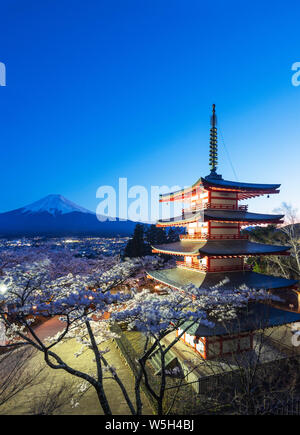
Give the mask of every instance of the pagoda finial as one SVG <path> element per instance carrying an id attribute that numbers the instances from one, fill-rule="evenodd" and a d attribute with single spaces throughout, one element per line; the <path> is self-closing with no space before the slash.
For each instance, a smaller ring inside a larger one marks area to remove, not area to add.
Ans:
<path id="1" fill-rule="evenodd" d="M 217 118 L 215 112 L 215 104 L 213 104 L 212 107 L 211 125 L 210 134 L 210 152 L 209 156 L 210 156 L 209 162 L 211 170 L 211 174 L 216 174 L 216 170 L 218 161 L 218 156 L 217 135 L 217 127 L 216 129 L 217 122 Z"/>

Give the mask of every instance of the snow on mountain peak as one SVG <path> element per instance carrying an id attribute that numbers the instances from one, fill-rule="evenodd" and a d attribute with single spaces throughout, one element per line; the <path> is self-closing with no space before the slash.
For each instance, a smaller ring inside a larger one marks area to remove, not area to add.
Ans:
<path id="1" fill-rule="evenodd" d="M 78 212 L 85 213 L 94 214 L 94 213 L 72 202 L 66 198 L 61 195 L 57 194 L 51 194 L 45 197 L 22 208 L 21 211 L 23 213 L 32 213 L 47 212 L 53 215 L 61 214 L 65 214 L 73 212 Z"/>

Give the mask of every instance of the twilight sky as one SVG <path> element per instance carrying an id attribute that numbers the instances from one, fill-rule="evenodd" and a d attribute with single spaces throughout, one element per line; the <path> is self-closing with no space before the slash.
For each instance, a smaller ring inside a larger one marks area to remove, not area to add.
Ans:
<path id="1" fill-rule="evenodd" d="M 299 25 L 300 3 L 296 1 L 222 1 L 206 2 L 199 0 L 29 0 L 11 0 L 1 4 L 0 27 L 0 61 L 6 64 L 7 87 L 0 87 L 0 115 L 1 147 L 0 174 L 2 187 L 0 205 L 0 213 L 23 206 L 51 193 L 59 193 L 82 206 L 95 211 L 97 205 L 96 190 L 101 185 L 117 186 L 119 177 L 128 177 L 128 186 L 174 185 L 187 186 L 208 173 L 209 120 L 212 102 L 216 104 L 219 125 L 226 147 L 219 134 L 219 173 L 231 180 L 282 184 L 281 193 L 272 197 L 248 200 L 250 211 L 271 212 L 283 201 L 290 202 L 300 210 L 300 88 L 292 85 L 292 63 L 300 62 Z"/>

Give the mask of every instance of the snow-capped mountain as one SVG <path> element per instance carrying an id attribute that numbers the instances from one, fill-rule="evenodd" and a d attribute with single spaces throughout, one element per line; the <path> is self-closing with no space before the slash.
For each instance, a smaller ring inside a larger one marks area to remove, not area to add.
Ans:
<path id="1" fill-rule="evenodd" d="M 96 214 L 72 202 L 61 195 L 57 195 L 51 194 L 33 203 L 18 209 L 0 214 L 0 237 L 28 236 L 48 236 L 52 237 L 67 236 L 101 236 L 105 237 L 122 236 L 128 236 L 132 234 L 136 223 L 131 221 L 121 221 L 117 219 L 114 221 L 108 221 L 100 222 L 97 218 Z"/>
<path id="2" fill-rule="evenodd" d="M 72 202 L 66 198 L 61 195 L 57 194 L 51 194 L 47 196 L 20 209 L 21 213 L 32 213 L 47 212 L 53 215 L 69 213 L 74 212 L 78 212 L 94 214 L 92 212 Z"/>

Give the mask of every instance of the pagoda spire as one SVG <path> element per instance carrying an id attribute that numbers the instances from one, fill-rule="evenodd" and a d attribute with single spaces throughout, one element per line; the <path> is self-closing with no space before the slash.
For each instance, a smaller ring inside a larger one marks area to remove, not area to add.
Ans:
<path id="1" fill-rule="evenodd" d="M 217 134 L 217 129 L 216 127 L 217 123 L 217 119 L 215 111 L 215 104 L 213 104 L 212 107 L 211 125 L 210 134 L 210 144 L 209 163 L 211 170 L 211 175 L 217 174 L 216 173 L 217 166 L 218 160 L 218 155 Z"/>

